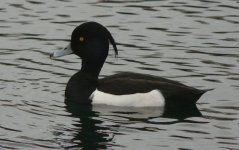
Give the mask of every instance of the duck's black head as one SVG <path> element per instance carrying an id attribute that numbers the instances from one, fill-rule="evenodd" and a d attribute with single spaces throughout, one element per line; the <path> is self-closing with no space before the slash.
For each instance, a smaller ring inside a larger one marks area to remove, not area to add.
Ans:
<path id="1" fill-rule="evenodd" d="M 109 41 L 111 42 L 113 46 L 115 51 L 115 55 L 119 54 L 118 53 L 116 45 L 114 40 L 110 33 L 105 27 L 98 23 L 94 22 L 86 22 L 75 28 L 72 33 L 71 37 L 71 41 L 70 43 L 64 50 L 56 52 L 52 54 L 51 53 L 51 57 L 58 57 L 73 53 L 77 55 L 85 62 L 104 62 L 108 54 L 109 48 Z"/>
<path id="2" fill-rule="evenodd" d="M 81 57 L 83 60 L 92 62 L 93 61 L 99 62 L 100 61 L 104 61 L 107 56 L 108 56 L 109 44 L 109 39 L 114 46 L 116 54 L 117 54 L 117 49 L 115 45 L 115 43 L 109 31 L 103 26 L 98 23 L 94 22 L 87 22 L 75 28 L 75 29 L 72 34 L 71 39 L 71 47 L 74 53 L 75 54 Z"/>

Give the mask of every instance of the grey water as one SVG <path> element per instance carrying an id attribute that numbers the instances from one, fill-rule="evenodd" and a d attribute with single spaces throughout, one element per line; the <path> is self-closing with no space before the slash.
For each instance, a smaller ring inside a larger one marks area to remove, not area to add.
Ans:
<path id="1" fill-rule="evenodd" d="M 58 0 L 54 1 L 38 0 L 0 0 L 0 149 L 7 150 L 22 149 L 26 150 L 37 149 L 43 150 L 54 149 L 121 149 L 163 149 L 167 150 L 178 149 L 197 149 L 201 150 L 210 149 L 239 149 L 239 0 L 233 0 L 107 0 Z M 74 109 L 67 108 L 64 102 L 64 92 L 67 81 L 72 75 L 80 69 L 80 59 L 72 54 L 55 60 L 49 59 L 49 54 L 55 50 L 59 50 L 68 44 L 72 30 L 77 26 L 85 21 L 95 21 L 104 25 L 109 29 L 116 41 L 119 51 L 119 57 L 115 58 L 112 48 L 101 73 L 101 77 L 123 71 L 129 71 L 155 75 L 178 81 L 187 85 L 201 89 L 215 89 L 208 92 L 199 99 L 197 106 L 201 115 L 190 115 L 183 119 L 160 116 L 163 110 L 152 108 L 123 108 L 108 106 L 97 106 L 79 108 L 80 112 L 74 114 Z"/>

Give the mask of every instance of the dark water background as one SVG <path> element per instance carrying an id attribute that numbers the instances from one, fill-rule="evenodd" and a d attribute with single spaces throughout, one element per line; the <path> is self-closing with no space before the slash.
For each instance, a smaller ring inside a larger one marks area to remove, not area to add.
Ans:
<path id="1" fill-rule="evenodd" d="M 54 1 L 38 0 L 0 0 L 0 149 L 6 150 L 19 149 L 29 150 L 34 149 L 77 149 L 81 148 L 90 149 L 187 149 L 239 149 L 239 0 L 151 0 L 147 1 L 139 0 L 58 0 Z M 86 21 L 96 21 L 102 23 L 110 30 L 118 44 L 119 58 L 115 60 L 112 49 L 100 76 L 109 75 L 121 71 L 131 71 L 156 75 L 179 81 L 188 85 L 202 89 L 214 88 L 214 90 L 207 93 L 199 100 L 197 105 L 203 117 L 192 117 L 182 120 L 161 117 L 159 109 L 146 109 L 120 108 L 108 106 L 95 106 L 91 108 L 82 108 L 81 113 L 75 114 L 69 111 L 64 105 L 64 89 L 70 76 L 79 70 L 81 60 L 74 55 L 54 60 L 49 59 L 49 53 L 67 45 L 72 31 L 75 27 Z"/>

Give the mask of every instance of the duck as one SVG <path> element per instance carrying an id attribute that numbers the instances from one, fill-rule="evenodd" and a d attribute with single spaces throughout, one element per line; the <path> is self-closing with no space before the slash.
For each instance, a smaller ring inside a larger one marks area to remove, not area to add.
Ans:
<path id="1" fill-rule="evenodd" d="M 173 110 L 179 108 L 183 109 L 190 107 L 195 107 L 197 100 L 208 90 L 200 90 L 186 85 L 176 81 L 154 75 L 131 72 L 120 72 L 103 78 L 99 78 L 100 72 L 108 55 L 110 42 L 112 44 L 116 58 L 118 55 L 118 50 L 114 39 L 108 29 L 100 23 L 94 22 L 85 22 L 75 28 L 72 33 L 70 43 L 62 50 L 56 51 L 50 54 L 50 57 L 54 59 L 65 55 L 74 54 L 81 58 L 81 69 L 70 78 L 66 86 L 65 93 L 65 102 L 82 105 L 92 105 L 99 104 L 115 106 L 130 107 L 161 107 L 169 110 Z"/>

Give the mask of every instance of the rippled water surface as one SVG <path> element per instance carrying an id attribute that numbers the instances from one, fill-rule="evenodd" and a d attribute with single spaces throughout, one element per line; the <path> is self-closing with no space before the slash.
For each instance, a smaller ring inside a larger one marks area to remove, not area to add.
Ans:
<path id="1" fill-rule="evenodd" d="M 29 0 L 1 0 L 0 5 L 0 119 L 0 149 L 8 150 L 15 149 L 77 149 L 81 148 L 90 149 L 210 149 L 239 149 L 239 16 L 239 0 L 151 0 L 147 1 L 141 0 L 59 0 L 55 1 Z M 115 60 L 112 49 L 101 73 L 101 77 L 121 71 L 131 71 L 156 75 L 179 81 L 188 85 L 201 89 L 215 89 L 202 96 L 196 105 L 202 114 L 202 117 L 190 117 L 183 120 L 164 117 L 160 117 L 161 110 L 155 109 L 146 109 L 120 108 L 108 106 L 95 106 L 91 108 L 83 107 L 79 113 L 74 113 L 74 109 L 67 108 L 64 103 L 64 92 L 66 84 L 71 75 L 79 70 L 81 60 L 73 55 L 54 60 L 49 59 L 49 53 L 55 50 L 60 49 L 68 44 L 72 30 L 78 25 L 87 21 L 96 21 L 105 25 L 112 33 L 117 43 L 119 51 L 119 58 Z"/>

